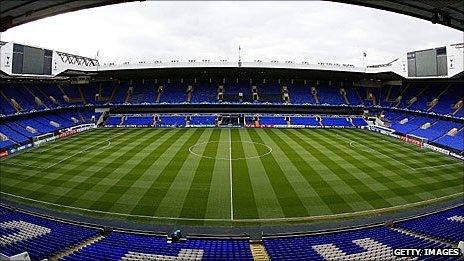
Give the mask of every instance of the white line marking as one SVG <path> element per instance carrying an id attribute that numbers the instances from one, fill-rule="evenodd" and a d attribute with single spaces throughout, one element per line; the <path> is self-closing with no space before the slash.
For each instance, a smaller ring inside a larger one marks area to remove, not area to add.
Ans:
<path id="1" fill-rule="evenodd" d="M 232 147 L 231 134 L 231 130 L 229 127 L 229 170 L 230 188 L 230 216 L 231 220 L 234 220 L 234 216 L 233 199 L 233 190 L 232 167 Z"/>
<path id="2" fill-rule="evenodd" d="M 248 141 L 228 141 L 230 142 L 224 141 L 207 141 L 209 142 L 204 142 L 198 143 L 190 147 L 189 148 L 189 152 L 194 155 L 200 157 L 211 159 L 220 160 L 226 160 L 228 161 L 233 160 L 231 161 L 240 160 L 245 160 L 258 158 L 263 157 L 271 153 L 272 153 L 272 148 L 268 145 L 256 142 Z M 236 143 L 234 142 L 241 143 L 245 143 L 256 144 L 261 145 L 267 147 L 268 151 L 264 154 L 255 156 L 247 157 L 234 158 L 228 157 L 213 157 L 201 155 L 193 151 L 193 147 L 194 148 L 201 145 L 209 143 L 222 143 L 228 142 L 230 147 L 232 145 L 229 143 Z"/>
<path id="3" fill-rule="evenodd" d="M 352 144 L 356 143 L 368 149 L 366 150 L 361 149 L 361 151 L 370 152 L 368 151 L 378 153 L 393 160 L 398 163 L 412 170 L 416 170 L 415 169 L 404 163 L 400 161 L 379 151 L 355 141 L 352 141 L 352 139 L 349 143 L 351 147 L 355 148 L 357 147 Z M 335 134 L 338 135 L 340 134 Z"/>
<path id="4" fill-rule="evenodd" d="M 369 147 L 359 143 L 355 141 L 350 141 L 349 143 L 351 147 L 355 148 L 357 147 L 353 145 L 356 143 L 367 148 L 371 151 L 379 153 L 394 160 L 399 163 L 400 163 L 405 166 L 406 166 L 412 170 L 413 170 L 432 169 L 442 167 L 444 167 L 456 165 L 463 165 L 464 167 L 464 164 L 460 162 L 451 163 L 439 165 L 432 166 L 428 166 L 415 168 L 409 166 L 395 159 L 394 158 L 384 154 L 377 150 L 373 149 Z M 368 150 L 364 150 L 360 149 L 363 151 L 367 151 Z"/>
<path id="5" fill-rule="evenodd" d="M 99 149 L 104 149 L 110 146 L 111 146 L 111 140 L 123 135 L 127 133 L 119 133 L 119 135 L 117 135 L 113 138 L 110 140 L 105 140 L 98 143 L 75 153 L 65 158 L 60 160 L 57 162 L 47 166 L 37 166 L 29 164 L 21 163 L 7 162 L 3 162 L 1 163 L 7 165 L 20 166 L 24 166 L 40 170 L 46 170 L 55 166 L 65 161 L 70 158 L 80 154 L 89 150 L 93 148 L 102 143 L 107 142 L 107 145 Z"/>
<path id="6" fill-rule="evenodd" d="M 25 166 L 31 168 L 33 168 L 41 170 L 45 169 L 45 167 L 42 167 L 28 164 L 22 163 L 6 162 L 4 162 L 0 163 L 6 165 L 19 166 L 23 167 Z"/>
<path id="7" fill-rule="evenodd" d="M 347 218 L 367 214 L 375 214 L 405 208 L 419 206 L 428 203 L 442 200 L 443 199 L 451 198 L 457 195 L 464 195 L 464 192 L 461 192 L 445 196 L 407 204 L 377 209 L 354 212 L 341 213 L 329 215 L 325 215 L 301 217 L 277 218 L 253 219 L 236 219 L 232 220 L 228 219 L 207 219 L 191 218 L 169 217 L 138 215 L 115 212 L 111 212 L 68 206 L 24 197 L 0 191 L 0 194 L 2 194 L 17 198 L 47 205 L 55 206 L 68 209 L 80 210 L 86 212 L 128 217 L 134 217 L 154 219 L 196 221 L 231 221 L 239 223 L 244 222 L 281 221 L 298 221 L 319 220 L 323 220 L 333 218 Z"/>
<path id="8" fill-rule="evenodd" d="M 71 155 L 55 163 L 44 168 L 44 169 L 48 169 L 53 167 L 73 157 L 89 150 L 93 148 L 98 146 L 99 145 L 104 142 L 108 142 L 106 143 L 108 144 L 100 149 L 104 149 L 111 145 L 111 144 L 110 140 L 106 140 L 98 143 L 85 149 Z"/>
<path id="9" fill-rule="evenodd" d="M 415 168 L 415 170 L 430 169 L 442 167 L 445 167 L 457 165 L 462 165 L 464 168 L 464 164 L 459 162 L 455 162 L 457 163 L 441 164 L 443 165 L 430 166 Z"/>

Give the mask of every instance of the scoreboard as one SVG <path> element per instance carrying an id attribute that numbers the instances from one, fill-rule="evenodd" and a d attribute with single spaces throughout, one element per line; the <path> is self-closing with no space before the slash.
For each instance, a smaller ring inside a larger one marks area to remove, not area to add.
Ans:
<path id="1" fill-rule="evenodd" d="M 431 49 L 412 52 L 407 53 L 408 77 L 423 77 L 444 76 L 448 76 L 448 71 L 447 58 L 446 47 L 437 48 Z"/>
<path id="2" fill-rule="evenodd" d="M 33 47 L 28 46 L 14 43 L 13 47 L 12 72 L 14 74 L 44 75 L 51 75 L 52 71 L 52 57 L 53 51 L 51 50 Z"/>

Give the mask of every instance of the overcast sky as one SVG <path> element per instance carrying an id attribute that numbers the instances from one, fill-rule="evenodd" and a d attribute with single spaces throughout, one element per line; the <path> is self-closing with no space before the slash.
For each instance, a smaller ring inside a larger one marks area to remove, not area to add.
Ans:
<path id="1" fill-rule="evenodd" d="M 335 62 L 362 65 L 362 52 L 367 52 L 366 64 L 386 63 L 411 51 L 442 46 L 446 44 L 463 42 L 463 33 L 457 30 L 418 19 L 394 13 L 368 8 L 324 1 L 274 2 L 151 2 L 147 1 L 121 4 L 96 8 L 55 16 L 12 28 L 1 34 L 1 40 L 22 43 L 92 57 L 100 50 L 99 60 L 103 63 L 113 62 L 120 63 L 126 61 L 135 62 L 139 61 L 203 59 L 218 60 L 222 59 L 237 60 L 239 44 L 241 45 L 243 61 L 251 61 L 258 59 L 265 61 L 275 60 L 284 61 Z"/>

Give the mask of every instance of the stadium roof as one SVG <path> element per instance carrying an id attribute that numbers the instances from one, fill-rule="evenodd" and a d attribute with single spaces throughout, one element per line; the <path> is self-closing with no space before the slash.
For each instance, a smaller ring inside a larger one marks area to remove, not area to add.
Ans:
<path id="1" fill-rule="evenodd" d="M 464 0 L 418 0 L 414 1 L 408 0 L 333 0 L 331 1 L 363 6 L 390 11 L 411 16 L 418 18 L 445 25 L 459 30 L 464 31 Z M 0 0 L 0 33 L 10 28 L 16 26 L 43 18 L 59 14 L 90 8 L 107 5 L 136 1 L 137 0 L 47 0 L 43 1 L 33 0 Z"/>
<path id="2" fill-rule="evenodd" d="M 332 0 L 332 1 L 357 5 L 379 9 L 398 13 L 426 20 L 454 28 L 459 30 L 464 31 L 464 0 L 413 0 L 415 1 L 407 0 L 374 0 L 376 1 L 368 0 Z"/>
<path id="3" fill-rule="evenodd" d="M 0 0 L 0 32 L 3 32 L 12 27 L 44 18 L 60 14 L 96 7 L 121 3 L 126 2 L 131 2 L 136 0 L 44 0 Z"/>

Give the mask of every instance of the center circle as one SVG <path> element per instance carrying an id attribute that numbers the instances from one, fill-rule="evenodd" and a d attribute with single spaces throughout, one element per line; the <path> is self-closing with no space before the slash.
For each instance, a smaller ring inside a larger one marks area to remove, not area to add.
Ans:
<path id="1" fill-rule="evenodd" d="M 223 160 L 243 160 L 259 158 L 267 155 L 272 152 L 272 148 L 265 144 L 256 142 L 248 141 L 210 141 L 198 143 L 192 146 L 188 149 L 190 153 L 196 156 L 210 159 Z M 213 143 L 213 144 L 217 144 L 217 147 L 227 147 L 226 151 L 228 156 L 227 157 L 223 156 L 215 156 L 204 155 L 204 152 L 200 152 L 198 149 Z M 243 147 L 243 151 L 251 151 L 247 147 L 253 147 L 257 151 L 256 155 L 252 155 L 247 157 L 240 157 L 234 158 L 232 157 L 233 151 L 232 144 L 240 143 Z"/>

